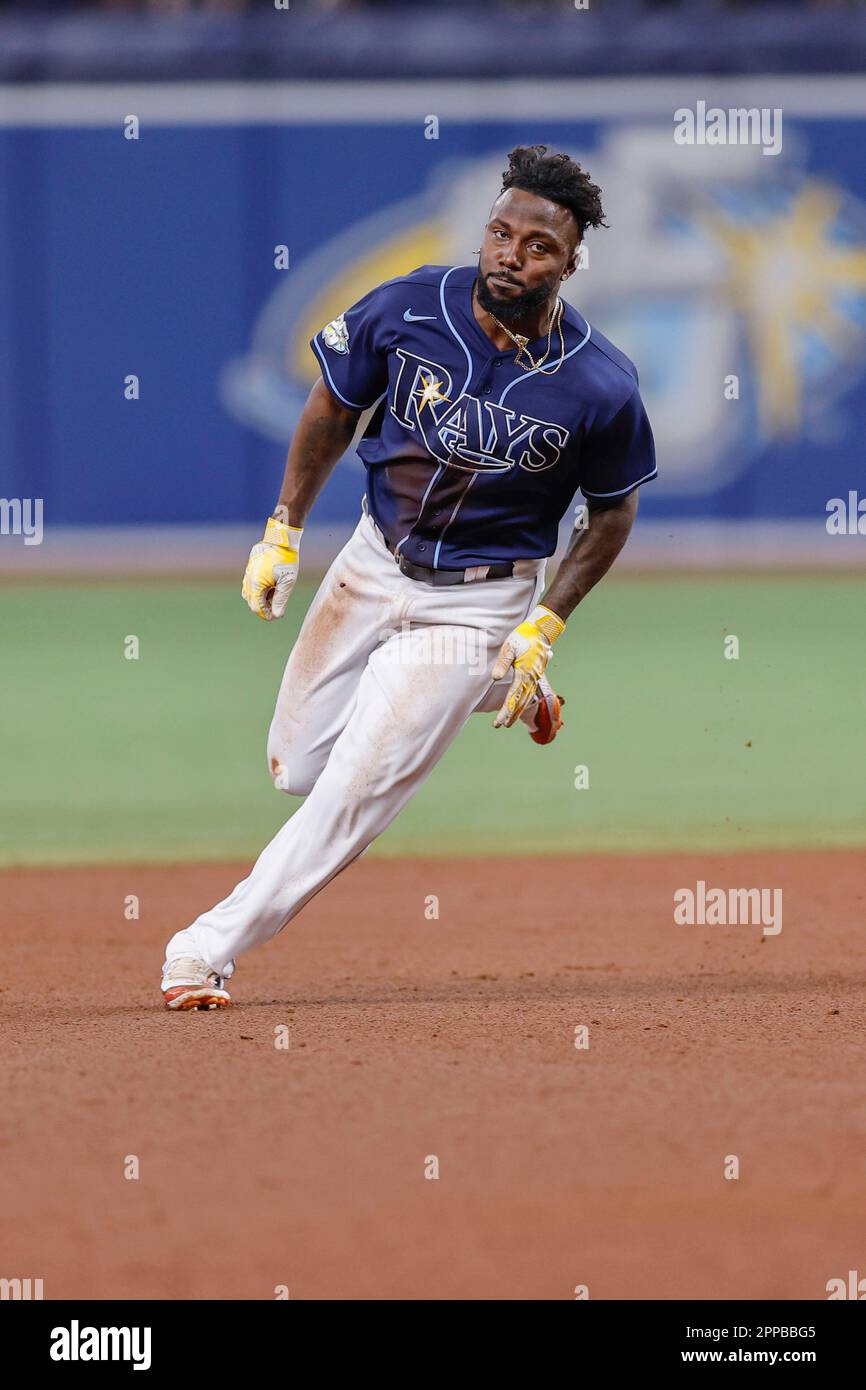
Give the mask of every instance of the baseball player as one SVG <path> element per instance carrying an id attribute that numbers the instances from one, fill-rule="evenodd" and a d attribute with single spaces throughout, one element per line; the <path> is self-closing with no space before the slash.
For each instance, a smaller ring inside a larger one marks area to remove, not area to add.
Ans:
<path id="1" fill-rule="evenodd" d="M 633 364 L 558 294 L 573 272 L 586 228 L 605 225 L 599 189 L 574 161 L 543 146 L 515 148 L 486 225 L 477 266 L 425 266 L 378 286 L 315 335 L 310 343 L 322 373 L 304 407 L 290 447 L 279 502 L 245 568 L 242 595 L 253 612 L 266 621 L 282 617 L 296 581 L 303 530 L 317 494 L 352 441 L 361 413 L 373 409 L 357 450 L 367 470 L 367 488 L 356 530 L 327 571 L 288 659 L 268 739 L 268 771 L 279 790 L 306 798 L 228 897 L 172 937 L 167 946 L 161 990 L 170 1010 L 226 1007 L 237 956 L 279 933 L 326 884 L 364 852 L 419 788 L 473 711 L 496 711 L 494 729 L 526 723 L 537 742 L 550 742 L 561 725 L 560 704 L 544 673 L 571 613 L 614 562 L 637 514 L 637 487 L 656 475 L 653 439 Z M 587 525 L 575 534 L 547 592 L 544 565 L 556 549 L 558 525 L 579 488 L 586 501 Z"/>

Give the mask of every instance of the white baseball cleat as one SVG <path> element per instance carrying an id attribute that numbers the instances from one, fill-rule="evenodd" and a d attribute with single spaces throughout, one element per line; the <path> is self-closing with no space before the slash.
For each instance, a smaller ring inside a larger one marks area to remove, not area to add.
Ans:
<path id="1" fill-rule="evenodd" d="M 228 1007 L 232 1002 L 229 993 L 224 987 L 224 980 L 203 961 L 190 958 L 178 958 L 166 963 L 161 986 L 166 1007 L 172 1010 L 205 1010 Z"/>
<path id="2" fill-rule="evenodd" d="M 520 717 L 528 726 L 532 740 L 542 745 L 552 742 L 563 725 L 561 709 L 565 702 L 564 698 L 556 694 L 546 677 L 542 675 L 538 683 L 539 698 L 530 704 Z"/>

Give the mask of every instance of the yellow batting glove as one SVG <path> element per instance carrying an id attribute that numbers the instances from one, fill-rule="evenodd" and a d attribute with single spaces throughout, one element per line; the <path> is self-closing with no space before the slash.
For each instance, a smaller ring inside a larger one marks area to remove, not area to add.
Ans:
<path id="1" fill-rule="evenodd" d="M 243 579 L 242 596 L 252 611 L 265 620 L 282 617 L 297 578 L 299 567 L 299 549 L 303 528 L 293 527 L 271 516 L 268 521 L 263 540 L 252 548 Z"/>
<path id="2" fill-rule="evenodd" d="M 502 680 L 512 668 L 514 675 L 508 694 L 494 721 L 495 728 L 512 726 L 536 694 L 538 683 L 552 655 L 552 645 L 565 629 L 566 624 L 558 615 L 543 605 L 538 605 L 527 619 L 513 631 L 502 645 L 492 672 L 492 680 Z"/>

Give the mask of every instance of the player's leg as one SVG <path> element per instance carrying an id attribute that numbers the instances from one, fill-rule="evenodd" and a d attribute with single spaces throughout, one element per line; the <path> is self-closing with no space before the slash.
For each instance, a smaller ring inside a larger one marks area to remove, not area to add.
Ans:
<path id="1" fill-rule="evenodd" d="M 361 675 L 371 652 L 387 637 L 389 630 L 389 584 L 393 569 L 392 558 L 368 542 L 368 520 L 363 517 L 353 536 L 332 563 L 310 605 L 284 671 L 267 740 L 268 769 L 276 787 L 293 795 L 307 795 L 323 768 L 333 745 L 354 710 Z"/>
<path id="2" fill-rule="evenodd" d="M 540 579 L 493 582 L 485 595 L 429 590 L 412 604 L 412 628 L 398 631 L 372 653 L 363 673 L 354 709 L 306 800 L 262 853 L 248 877 L 223 901 L 173 937 L 167 948 L 167 960 L 190 956 L 206 962 L 219 976 L 231 977 L 236 957 L 280 931 L 314 895 L 383 832 L 431 772 L 490 684 L 490 670 L 502 641 L 532 606 L 542 587 Z M 461 621 L 446 623 L 435 620 L 451 613 Z"/>
<path id="3" fill-rule="evenodd" d="M 356 703 L 359 681 L 370 652 L 387 637 L 389 613 L 394 601 L 394 562 L 372 534 L 368 517 L 362 517 L 352 537 L 331 565 L 309 609 L 287 664 L 268 740 L 268 765 L 276 787 L 298 795 L 307 794 L 326 761 L 331 747 L 348 720 Z M 164 998 L 171 1009 L 216 1008 L 231 1002 L 219 974 L 197 955 L 194 948 L 180 932 L 169 944 L 163 982 Z"/>

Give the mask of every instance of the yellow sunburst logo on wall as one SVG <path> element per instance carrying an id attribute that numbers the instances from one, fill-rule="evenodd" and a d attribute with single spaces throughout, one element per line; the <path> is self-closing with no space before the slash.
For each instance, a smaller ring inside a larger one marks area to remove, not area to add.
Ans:
<path id="1" fill-rule="evenodd" d="M 813 181 L 802 189 L 785 212 L 746 226 L 734 222 L 719 211 L 704 220 L 704 230 L 720 244 L 728 263 L 726 291 L 734 308 L 743 318 L 757 377 L 758 420 L 767 434 L 795 434 L 801 426 L 806 383 L 803 346 L 806 335 L 814 335 L 840 359 L 849 354 L 862 333 L 853 321 L 843 316 L 836 302 L 843 293 L 866 290 L 866 247 L 847 246 L 831 237 L 841 207 L 839 192 Z"/>

